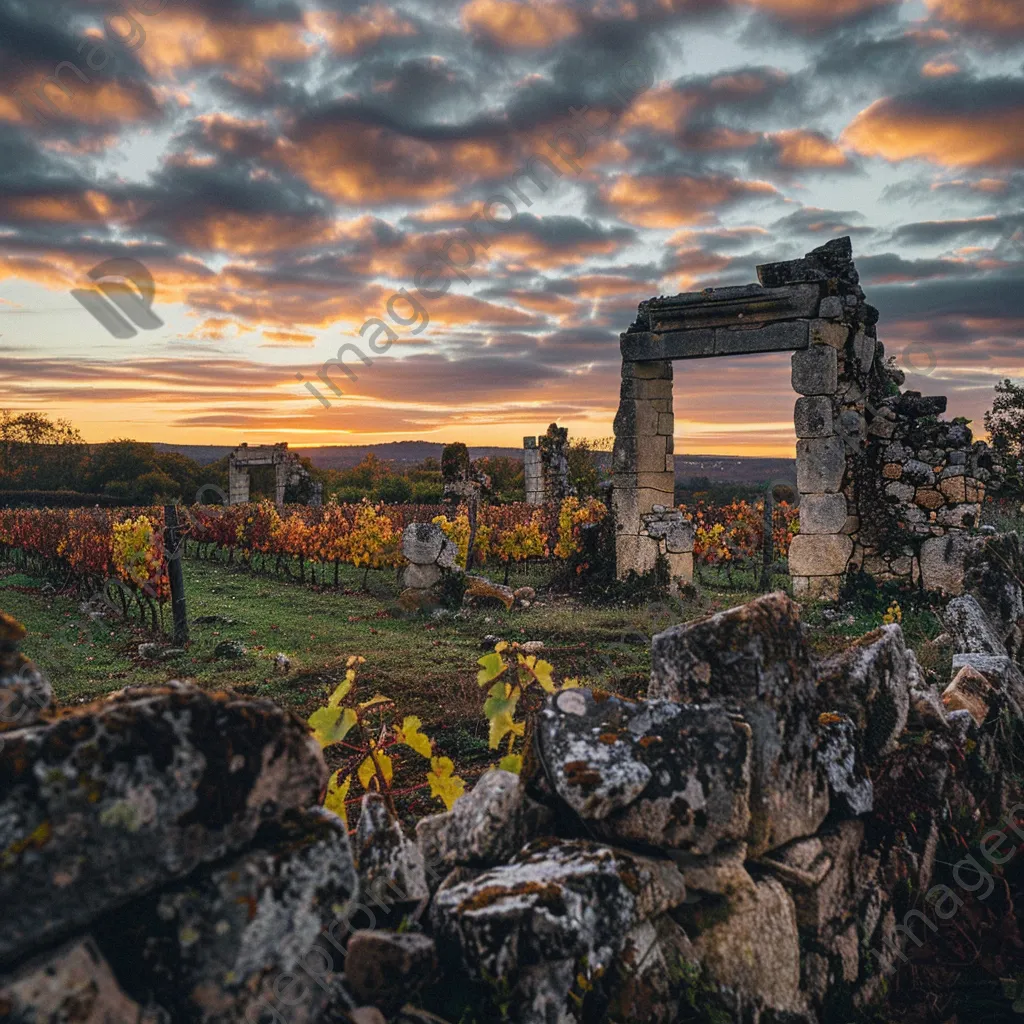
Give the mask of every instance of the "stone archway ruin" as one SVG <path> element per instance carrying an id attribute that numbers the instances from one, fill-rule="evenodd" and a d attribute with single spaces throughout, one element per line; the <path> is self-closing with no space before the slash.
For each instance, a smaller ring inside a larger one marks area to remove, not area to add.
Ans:
<path id="1" fill-rule="evenodd" d="M 275 470 L 275 504 L 284 504 L 287 487 L 305 487 L 309 494 L 306 504 L 319 505 L 322 500 L 322 483 L 313 480 L 301 463 L 298 455 L 288 450 L 288 444 L 283 442 L 273 445 L 262 445 L 250 446 L 245 442 L 230 453 L 228 461 L 229 483 L 229 505 L 248 503 L 250 494 L 250 468 L 256 466 L 273 466 Z"/>
<path id="2" fill-rule="evenodd" d="M 673 361 L 792 350 L 792 384 L 798 395 L 794 412 L 797 441 L 797 484 L 800 497 L 800 531 L 789 551 L 790 570 L 796 596 L 836 597 L 843 574 L 860 568 L 881 579 L 921 580 L 928 588 L 956 592 L 965 531 L 978 524 L 985 486 L 994 468 L 986 444 L 974 441 L 965 423 L 937 421 L 947 401 L 900 390 L 904 375 L 885 356 L 875 330 L 879 312 L 866 301 L 853 260 L 850 238 L 837 238 L 800 259 L 757 267 L 759 283 L 656 298 L 640 303 L 636 320 L 620 338 L 622 373 L 619 411 L 615 417 L 612 502 L 616 523 L 616 559 L 618 577 L 651 569 L 660 553 L 668 558 L 673 577 L 692 579 L 692 556 L 667 542 L 665 521 L 674 505 L 674 417 L 672 401 Z"/>

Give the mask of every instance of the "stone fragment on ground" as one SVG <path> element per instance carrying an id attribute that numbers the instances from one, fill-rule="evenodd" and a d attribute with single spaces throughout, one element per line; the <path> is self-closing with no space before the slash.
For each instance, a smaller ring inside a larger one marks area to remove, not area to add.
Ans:
<path id="1" fill-rule="evenodd" d="M 355 854 L 359 875 L 361 900 L 382 907 L 393 907 L 400 911 L 410 908 L 429 896 L 423 855 L 417 844 L 406 836 L 401 825 L 390 811 L 383 796 L 376 793 L 368 793 L 362 798 L 355 840 Z"/>
<path id="2" fill-rule="evenodd" d="M 433 976 L 439 967 L 434 940 L 422 933 L 375 930 L 357 930 L 350 937 L 345 950 L 345 977 L 347 986 L 356 1000 L 383 1008 L 392 1014 L 413 997 Z"/>
<path id="3" fill-rule="evenodd" d="M 497 601 L 504 605 L 506 610 L 511 609 L 515 601 L 515 593 L 510 587 L 492 582 L 483 577 L 472 575 L 465 575 L 466 587 L 463 600 L 467 603 L 486 601 Z"/>

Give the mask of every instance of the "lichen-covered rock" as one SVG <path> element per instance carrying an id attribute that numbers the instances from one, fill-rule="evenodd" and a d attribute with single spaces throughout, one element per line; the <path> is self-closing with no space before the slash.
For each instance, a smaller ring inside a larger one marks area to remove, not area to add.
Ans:
<path id="1" fill-rule="evenodd" d="M 274 1008 L 294 1024 L 317 1022 L 340 986 L 340 958 L 321 934 L 333 921 L 346 918 L 354 899 L 356 876 L 345 826 L 339 818 L 321 809 L 292 813 L 279 824 L 267 825 L 244 853 L 198 869 L 186 879 L 128 904 L 93 924 L 98 943 L 135 996 L 150 992 L 159 1004 L 170 1010 L 175 1021 L 239 1024 L 272 1016 Z M 337 974 L 321 967 L 334 959 L 338 962 Z"/>
<path id="2" fill-rule="evenodd" d="M 822 733 L 818 756 L 826 774 L 833 808 L 855 817 L 870 811 L 873 806 L 873 784 L 862 763 L 857 743 L 855 726 L 848 717 L 827 713 L 818 718 Z"/>
<path id="3" fill-rule="evenodd" d="M 57 1024 L 171 1024 L 171 1019 L 163 1009 L 153 1006 L 144 1008 L 125 994 L 93 940 L 87 937 L 69 943 L 23 964 L 13 974 L 0 979 L 0 1019 L 15 1024 L 34 1024 L 44 1022 Z"/>
<path id="4" fill-rule="evenodd" d="M 350 937 L 345 950 L 345 977 L 349 990 L 358 1001 L 383 1007 L 392 1012 L 411 999 L 430 979 L 437 969 L 438 963 L 435 942 L 423 933 L 374 930 L 357 930 Z"/>
<path id="5" fill-rule="evenodd" d="M 356 834 L 355 851 L 360 880 L 360 893 L 365 903 L 368 899 L 379 906 L 394 906 L 400 909 L 412 905 L 429 896 L 423 854 L 417 844 L 407 837 L 380 794 L 370 793 L 363 797 Z"/>
<path id="6" fill-rule="evenodd" d="M 1004 656 L 1008 653 L 1001 637 L 974 596 L 967 593 L 950 601 L 943 614 L 943 620 L 948 631 L 953 637 L 957 652 Z"/>
<path id="7" fill-rule="evenodd" d="M 993 655 L 969 653 L 954 654 L 952 661 L 953 674 L 959 673 L 964 667 L 969 667 L 979 673 L 987 679 L 994 691 L 1004 699 L 1018 717 L 1024 717 L 1024 674 L 1007 654 Z"/>
<path id="8" fill-rule="evenodd" d="M 80 927 L 101 913 L 248 843 L 261 825 L 287 811 L 317 803 L 327 780 L 323 758 L 305 723 L 275 705 L 178 684 L 159 687 L 137 687 L 54 720 L 6 733 L 0 756 L 0 901 L 4 908 L 4 927 L 0 929 L 0 962 Z"/>
<path id="9" fill-rule="evenodd" d="M 714 906 L 705 915 L 700 905 L 693 911 L 695 932 L 693 939 L 694 953 L 703 966 L 710 982 L 734 994 L 741 1007 L 764 1008 L 783 1013 L 804 1014 L 807 1008 L 805 998 L 800 988 L 800 951 L 795 908 L 791 897 L 779 881 L 769 878 L 758 882 L 754 893 L 745 892 L 729 899 L 725 912 Z"/>
<path id="10" fill-rule="evenodd" d="M 468 603 L 476 601 L 489 600 L 497 601 L 503 604 L 506 609 L 511 609 L 515 601 L 514 591 L 510 587 L 492 582 L 482 577 L 468 574 L 465 578 L 466 586 L 463 600 Z"/>
<path id="11" fill-rule="evenodd" d="M 511 1007 L 517 1021 L 564 1021 L 579 964 L 584 960 L 591 975 L 611 969 L 629 932 L 639 921 L 668 911 L 685 900 L 685 887 L 671 862 L 659 862 L 583 840 L 569 841 L 538 841 L 524 848 L 511 862 L 450 887 L 443 887 L 435 897 L 430 912 L 441 955 L 476 981 L 499 978 L 512 994 Z"/>
<path id="12" fill-rule="evenodd" d="M 486 867 L 506 861 L 537 833 L 542 823 L 550 818 L 550 812 L 526 796 L 518 775 L 497 768 L 483 774 L 471 791 L 462 796 L 454 805 L 452 811 L 423 818 L 417 824 L 417 839 L 426 861 L 434 865 L 450 868 L 460 865 Z"/>
<path id="13" fill-rule="evenodd" d="M 436 562 L 442 550 L 446 537 L 440 527 L 432 523 L 411 523 L 403 530 L 402 551 L 405 557 L 410 563 L 420 565 L 430 565 Z"/>
<path id="14" fill-rule="evenodd" d="M 814 833 L 827 814 L 829 797 L 824 773 L 815 756 L 819 704 L 814 685 L 812 663 L 794 603 L 785 594 L 775 593 L 711 616 L 667 629 L 653 638 L 650 697 L 690 701 L 714 701 L 739 709 L 753 734 L 753 754 L 751 762 L 751 827 L 747 837 L 751 857 L 796 838 Z"/>
<path id="15" fill-rule="evenodd" d="M 51 684 L 32 663 L 17 650 L 17 640 L 4 639 L 18 634 L 9 627 L 14 621 L 0 613 L 7 622 L 0 621 L 0 733 L 38 723 L 45 717 L 44 713 L 52 707 L 53 694 Z"/>
<path id="16" fill-rule="evenodd" d="M 1024 651 L 1024 566 L 1024 546 L 1016 531 L 1005 534 L 977 538 L 970 544 L 964 559 L 964 589 L 976 598 L 990 622 L 996 630 L 1009 655 L 1020 665 Z"/>
<path id="17" fill-rule="evenodd" d="M 963 666 L 942 694 L 942 702 L 950 712 L 965 710 L 969 713 L 978 726 L 983 726 L 989 711 L 989 703 L 992 687 L 984 675 L 969 666 Z"/>
<path id="18" fill-rule="evenodd" d="M 749 829 L 750 730 L 744 723 L 733 720 L 717 705 L 683 705 L 664 700 L 633 702 L 586 689 L 570 689 L 548 699 L 537 724 L 537 750 L 557 795 L 586 823 L 591 834 L 619 843 L 637 843 L 663 849 L 710 852 L 718 843 L 744 839 Z"/>
<path id="19" fill-rule="evenodd" d="M 959 531 L 948 535 L 929 538 L 922 543 L 919 557 L 922 585 L 927 590 L 936 591 L 955 596 L 963 593 L 964 577 L 964 565 L 968 544 Z"/>
<path id="20" fill-rule="evenodd" d="M 901 627 L 893 623 L 861 637 L 851 647 L 820 665 L 818 691 L 826 707 L 848 715 L 862 733 L 862 749 L 865 760 L 870 765 L 892 750 L 906 726 L 910 707 L 910 683 L 918 671 L 915 654 L 906 646 Z"/>

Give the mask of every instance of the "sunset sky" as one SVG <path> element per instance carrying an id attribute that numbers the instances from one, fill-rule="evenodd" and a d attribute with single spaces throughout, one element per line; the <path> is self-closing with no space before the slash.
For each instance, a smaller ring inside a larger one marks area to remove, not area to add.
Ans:
<path id="1" fill-rule="evenodd" d="M 1024 373 L 1024 1 L 1002 0 L 406 0 L 360 3 L 343 0 L 125 0 L 131 21 L 112 0 L 0 0 L 0 407 L 68 417 L 91 442 L 123 437 L 197 444 L 287 441 L 294 445 L 367 443 L 405 439 L 517 445 L 555 419 L 577 436 L 608 437 L 618 399 L 619 339 L 645 297 L 755 281 L 755 264 L 796 257 L 838 235 L 850 234 L 867 299 L 881 309 L 879 336 L 918 391 L 949 395 L 949 413 L 980 421 L 997 379 Z M 794 443 L 788 354 L 676 363 L 676 452 L 791 455 Z M 138 259 L 153 275 L 159 326 L 118 341 L 72 295 L 95 265 L 117 256 Z M 347 341 L 371 361 L 347 354 L 357 379 L 332 369 L 339 398 L 316 375 Z M 45 81 L 62 62 L 63 90 Z M 305 388 L 314 382 L 329 408 Z"/>

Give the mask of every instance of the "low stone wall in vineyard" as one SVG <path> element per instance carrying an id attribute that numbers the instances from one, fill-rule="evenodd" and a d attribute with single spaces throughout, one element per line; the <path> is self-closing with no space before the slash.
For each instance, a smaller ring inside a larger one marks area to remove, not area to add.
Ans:
<path id="1" fill-rule="evenodd" d="M 951 920 L 969 931 L 983 879 L 1022 870 L 1024 807 L 1012 755 L 1024 715 L 1019 572 L 993 573 L 982 547 L 972 553 L 977 594 L 954 600 L 946 611 L 957 676 L 940 699 L 895 624 L 875 631 L 825 662 L 811 657 L 795 604 L 778 593 L 655 636 L 648 699 L 634 702 L 591 688 L 558 691 L 531 723 L 522 775 L 490 770 L 448 812 L 420 820 L 413 835 L 392 817 L 381 795 L 364 796 L 355 833 L 321 807 L 328 771 L 306 724 L 271 703 L 179 684 L 129 689 L 93 705 L 54 711 L 47 686 L 16 651 L 23 631 L 9 618 L 0 623 L 0 697 L 6 710 L 0 736 L 0 1016 L 12 1020 L 424 1023 L 461 1020 L 666 1022 L 684 1019 L 805 1022 L 852 1020 L 858 1008 L 883 1000 L 892 971 Z M 948 868 L 965 822 L 982 843 L 956 852 L 976 868 Z M 1003 561 L 1020 562 L 1020 542 L 998 538 Z"/>

